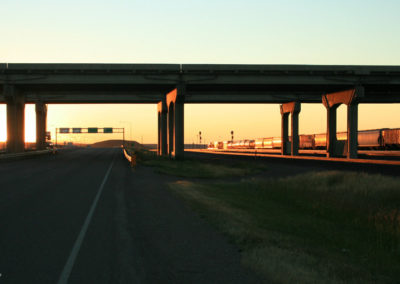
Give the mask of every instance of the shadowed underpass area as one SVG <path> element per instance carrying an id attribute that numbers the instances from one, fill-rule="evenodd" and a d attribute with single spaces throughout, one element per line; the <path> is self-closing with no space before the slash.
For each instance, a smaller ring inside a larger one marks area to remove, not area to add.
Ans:
<path id="1" fill-rule="evenodd" d="M 256 283 L 260 280 L 242 266 L 238 249 L 190 209 L 178 198 L 166 189 L 165 182 L 175 178 L 157 174 L 149 167 L 139 167 L 132 172 L 119 149 L 73 149 L 61 151 L 55 155 L 26 160 L 0 163 L 0 283 L 76 283 Z"/>

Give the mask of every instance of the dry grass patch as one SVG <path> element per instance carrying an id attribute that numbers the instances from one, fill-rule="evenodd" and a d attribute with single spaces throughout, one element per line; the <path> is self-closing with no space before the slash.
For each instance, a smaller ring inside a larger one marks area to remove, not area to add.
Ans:
<path id="1" fill-rule="evenodd" d="M 196 160 L 184 159 L 186 160 L 172 160 L 167 158 L 157 157 L 143 161 L 143 165 L 154 167 L 156 171 L 160 173 L 182 177 L 195 178 L 214 178 L 237 177 L 243 176 L 256 173 L 263 168 L 260 166 L 246 166 L 242 164 L 238 164 L 230 166 L 222 165 L 224 164 L 207 163 Z"/>
<path id="2" fill-rule="evenodd" d="M 203 184 L 187 182 L 170 183 L 170 188 L 184 198 L 202 215 L 228 235 L 242 249 L 243 263 L 264 275 L 267 280 L 278 283 L 397 283 L 400 278 L 400 221 L 399 217 L 400 197 L 400 179 L 359 173 L 326 172 L 314 173 L 279 179 L 249 179 L 234 183 L 220 182 Z"/>

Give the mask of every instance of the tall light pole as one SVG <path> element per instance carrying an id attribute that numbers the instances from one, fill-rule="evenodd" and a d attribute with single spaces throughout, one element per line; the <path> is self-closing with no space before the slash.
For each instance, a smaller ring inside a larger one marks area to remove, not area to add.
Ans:
<path id="1" fill-rule="evenodd" d="M 125 123 L 129 124 L 129 139 L 126 139 L 131 141 L 133 140 L 132 133 L 132 122 L 128 121 L 119 121 L 119 123 Z"/>
<path id="2" fill-rule="evenodd" d="M 202 138 L 201 134 L 202 136 L 202 133 L 203 132 L 199 131 L 199 147 L 201 147 Z"/>

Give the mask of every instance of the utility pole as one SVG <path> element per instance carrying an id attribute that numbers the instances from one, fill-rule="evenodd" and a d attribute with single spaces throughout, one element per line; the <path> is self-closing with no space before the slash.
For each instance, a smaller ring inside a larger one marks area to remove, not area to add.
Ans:
<path id="1" fill-rule="evenodd" d="M 128 121 L 119 121 L 119 123 L 124 123 L 129 124 L 129 137 L 127 139 L 128 141 L 132 141 L 133 140 L 132 133 L 132 122 Z"/>
<path id="2" fill-rule="evenodd" d="M 201 147 L 202 137 L 201 135 L 202 133 L 203 132 L 199 131 L 199 147 Z"/>

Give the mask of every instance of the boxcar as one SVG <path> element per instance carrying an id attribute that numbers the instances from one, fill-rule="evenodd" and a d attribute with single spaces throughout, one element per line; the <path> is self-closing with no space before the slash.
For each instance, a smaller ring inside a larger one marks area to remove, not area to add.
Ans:
<path id="1" fill-rule="evenodd" d="M 387 148 L 393 148 L 397 149 L 400 148 L 400 129 L 398 128 L 396 129 L 383 129 L 382 132 L 383 139 L 382 144 Z"/>
<path id="2" fill-rule="evenodd" d="M 299 135 L 299 148 L 302 149 L 314 149 L 315 147 L 315 135 Z"/>

